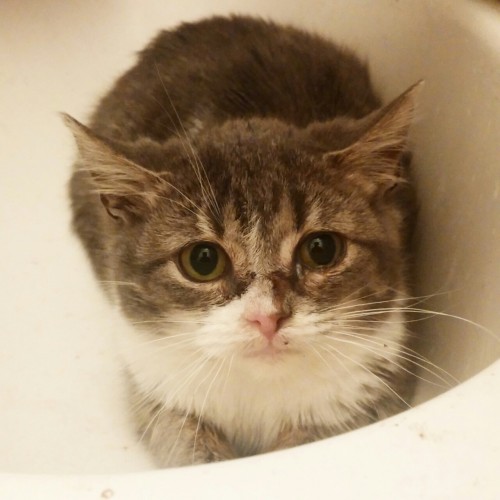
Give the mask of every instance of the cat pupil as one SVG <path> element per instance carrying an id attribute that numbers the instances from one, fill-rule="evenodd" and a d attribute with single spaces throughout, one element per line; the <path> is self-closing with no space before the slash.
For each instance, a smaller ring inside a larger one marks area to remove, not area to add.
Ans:
<path id="1" fill-rule="evenodd" d="M 190 258 L 190 263 L 194 270 L 202 276 L 206 276 L 213 272 L 216 269 L 218 261 L 218 254 L 215 248 L 205 245 L 198 245 L 193 248 Z"/>
<path id="2" fill-rule="evenodd" d="M 320 235 L 322 236 L 317 236 L 310 240 L 309 247 L 309 253 L 312 259 L 316 264 L 321 265 L 326 265 L 330 264 L 333 259 L 335 255 L 336 248 L 334 243 L 333 238 L 327 235 Z"/>

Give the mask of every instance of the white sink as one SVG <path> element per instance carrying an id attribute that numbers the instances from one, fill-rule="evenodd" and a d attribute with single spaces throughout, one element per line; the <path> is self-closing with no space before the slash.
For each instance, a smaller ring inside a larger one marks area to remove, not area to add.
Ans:
<path id="1" fill-rule="evenodd" d="M 0 18 L 0 249 L 2 331 L 0 341 L 0 499 L 48 498 L 82 499 L 227 498 L 375 498 L 500 499 L 500 361 L 500 196 L 500 4 L 475 0 L 297 0 L 291 1 L 237 0 L 167 2 L 163 0 L 88 2 L 3 0 Z M 421 204 L 417 247 L 416 294 L 429 296 L 421 306 L 444 313 L 415 324 L 415 332 L 423 337 L 423 354 L 462 383 L 449 390 L 424 382 L 419 383 L 414 408 L 386 421 L 331 439 L 285 451 L 218 464 L 157 471 L 136 438 L 128 418 L 119 364 L 115 356 L 112 332 L 128 327 L 107 303 L 96 284 L 80 245 L 69 229 L 70 216 L 66 188 L 75 148 L 57 113 L 63 110 L 84 121 L 98 98 L 134 60 L 134 55 L 158 30 L 215 13 L 251 13 L 315 30 L 351 47 L 370 62 L 376 88 L 388 100 L 422 77 L 426 83 L 417 120 L 413 130 L 414 172 Z"/>

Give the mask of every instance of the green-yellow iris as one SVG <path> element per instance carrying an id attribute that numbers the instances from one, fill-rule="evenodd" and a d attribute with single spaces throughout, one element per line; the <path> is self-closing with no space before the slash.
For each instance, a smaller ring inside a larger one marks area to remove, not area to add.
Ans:
<path id="1" fill-rule="evenodd" d="M 301 262 L 307 267 L 311 269 L 325 268 L 337 264 L 343 253 L 343 243 L 340 237 L 333 233 L 328 233 L 314 233 L 308 236 L 300 245 L 298 255 Z"/>
<path id="2" fill-rule="evenodd" d="M 191 245 L 182 250 L 180 257 L 180 265 L 187 276 L 192 280 L 204 282 L 216 280 L 224 273 L 227 263 L 227 258 L 225 253 L 218 245 L 207 242 L 199 242 Z"/>

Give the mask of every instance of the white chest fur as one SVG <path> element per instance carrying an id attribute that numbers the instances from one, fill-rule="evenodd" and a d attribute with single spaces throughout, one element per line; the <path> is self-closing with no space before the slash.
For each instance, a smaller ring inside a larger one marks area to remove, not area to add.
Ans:
<path id="1" fill-rule="evenodd" d="M 189 331 L 189 326 L 179 325 L 178 332 L 165 338 L 148 339 L 144 333 L 131 328 L 120 334 L 121 352 L 128 368 L 141 392 L 168 408 L 205 419 L 217 425 L 231 441 L 238 443 L 239 448 L 251 453 L 269 446 L 283 427 L 301 425 L 322 425 L 342 428 L 351 417 L 352 412 L 368 402 L 371 394 L 391 391 L 386 382 L 370 369 L 375 359 L 383 361 L 389 370 L 397 370 L 398 345 L 405 336 L 401 313 L 395 312 L 373 332 L 369 341 L 342 338 L 303 342 L 294 350 L 293 329 L 290 333 L 290 353 L 266 357 L 249 357 L 235 351 L 224 356 L 213 356 L 193 340 L 193 335 L 201 335 Z M 376 343 L 389 348 L 381 355 Z"/>

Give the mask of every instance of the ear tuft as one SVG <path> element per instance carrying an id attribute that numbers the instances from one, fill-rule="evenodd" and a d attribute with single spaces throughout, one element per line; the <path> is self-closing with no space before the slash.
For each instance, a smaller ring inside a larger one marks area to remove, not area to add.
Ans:
<path id="1" fill-rule="evenodd" d="M 368 128 L 355 143 L 342 150 L 327 153 L 325 157 L 336 164 L 341 169 L 345 168 L 345 172 L 351 177 L 358 177 L 367 190 L 373 192 L 381 189 L 386 190 L 401 182 L 406 182 L 406 176 L 404 170 L 404 159 L 408 153 L 408 138 L 410 127 L 414 117 L 416 104 L 416 98 L 423 85 L 423 81 L 419 81 L 389 104 L 381 109 L 374 112 L 368 119 Z"/>
<path id="2" fill-rule="evenodd" d="M 78 169 L 89 173 L 95 189 L 108 213 L 114 218 L 129 221 L 140 218 L 153 207 L 158 197 L 160 187 L 164 184 L 163 179 L 158 175 L 133 162 L 117 151 L 116 143 L 101 137 L 69 115 L 62 113 L 63 120 L 74 136 L 78 149 L 79 154 Z"/>

